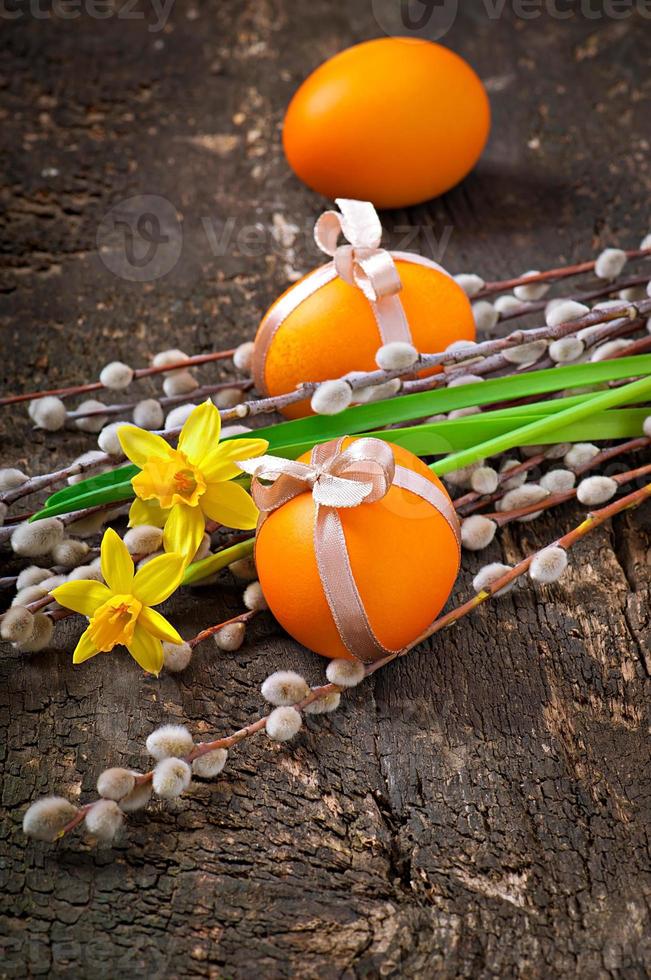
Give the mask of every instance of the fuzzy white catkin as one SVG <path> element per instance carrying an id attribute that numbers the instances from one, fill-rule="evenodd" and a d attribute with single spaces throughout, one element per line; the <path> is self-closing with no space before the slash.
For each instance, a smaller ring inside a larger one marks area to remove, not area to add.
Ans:
<path id="1" fill-rule="evenodd" d="M 533 580 L 542 584 L 550 584 L 558 580 L 567 568 L 568 562 L 567 552 L 562 548 L 557 546 L 549 546 L 535 555 L 529 568 L 529 575 Z"/>
<path id="2" fill-rule="evenodd" d="M 274 672 L 268 676 L 261 686 L 262 696 L 270 703 L 276 706 L 283 706 L 292 705 L 300 701 L 309 694 L 310 688 L 306 680 L 296 672 L 288 670 Z"/>
<path id="3" fill-rule="evenodd" d="M 519 310 L 520 310 L 523 304 L 516 296 L 507 294 L 499 297 L 494 301 L 494 306 L 495 308 L 501 316 L 506 316 Z"/>
<path id="4" fill-rule="evenodd" d="M 158 353 L 152 358 L 152 367 L 162 367 L 187 360 L 189 356 L 179 349 L 168 349 Z M 185 368 L 176 368 L 177 371 L 185 370 Z M 175 371 L 170 372 L 164 372 L 168 376 Z"/>
<path id="5" fill-rule="evenodd" d="M 583 504 L 591 506 L 604 503 L 613 497 L 617 491 L 618 485 L 616 481 L 608 477 L 596 475 L 583 479 L 579 484 L 577 490 L 577 498 Z"/>
<path id="6" fill-rule="evenodd" d="M 353 393 L 351 387 L 344 380 L 332 380 L 321 383 L 311 398 L 311 408 L 317 415 L 335 415 L 349 407 L 352 401 Z"/>
<path id="7" fill-rule="evenodd" d="M 26 557 L 36 557 L 48 554 L 57 543 L 62 540 L 64 532 L 64 524 L 55 518 L 46 518 L 30 524 L 26 522 L 18 525 L 11 536 L 11 547 L 16 554 Z"/>
<path id="8" fill-rule="evenodd" d="M 499 313 L 489 301 L 482 300 L 473 304 L 472 309 L 474 319 L 477 330 L 487 332 L 492 330 L 498 322 L 499 318 Z"/>
<path id="9" fill-rule="evenodd" d="M 104 525 L 110 519 L 110 513 L 105 511 L 100 511 L 78 519 L 72 522 L 68 526 L 68 531 L 78 537 L 86 538 L 91 537 L 101 532 Z"/>
<path id="10" fill-rule="evenodd" d="M 335 711 L 339 706 L 342 695 L 338 692 L 333 692 L 323 697 L 319 698 L 313 702 L 306 706 L 304 710 L 306 714 L 321 714 Z"/>
<path id="11" fill-rule="evenodd" d="M 112 423 L 104 427 L 99 433 L 97 442 L 100 450 L 105 453 L 111 456 L 118 457 L 123 455 L 123 451 L 118 436 L 118 431 L 124 424 L 122 421 L 116 423 Z"/>
<path id="12" fill-rule="evenodd" d="M 87 555 L 89 551 L 89 547 L 85 542 L 73 539 L 65 539 L 56 545 L 52 550 L 52 557 L 56 565 L 61 565 L 67 568 L 72 568 L 80 564 Z"/>
<path id="13" fill-rule="evenodd" d="M 169 724 L 160 727 L 150 734 L 145 742 L 148 753 L 158 761 L 166 758 L 183 756 L 191 752 L 194 744 L 191 734 L 185 726 Z"/>
<path id="14" fill-rule="evenodd" d="M 73 465 L 80 465 L 87 468 L 89 465 L 98 463 L 104 458 L 104 453 L 97 450 L 91 450 L 80 455 L 73 461 Z M 68 485 L 75 485 L 87 479 L 87 475 L 84 471 L 70 475 L 67 479 Z M 102 468 L 94 467 L 95 473 L 100 473 L 105 471 L 106 467 Z"/>
<path id="15" fill-rule="evenodd" d="M 555 327 L 565 323 L 570 322 L 583 316 L 590 312 L 590 308 L 584 304 L 571 300 L 564 300 L 551 307 L 546 309 L 545 316 L 546 324 L 550 327 Z"/>
<path id="16" fill-rule="evenodd" d="M 17 468 L 13 468 L 9 467 L 0 469 L 0 492 L 3 492 L 15 489 L 27 481 L 28 477 L 24 472 Z"/>
<path id="17" fill-rule="evenodd" d="M 575 443 L 564 456 L 564 462 L 567 468 L 573 471 L 576 471 L 587 465 L 599 452 L 598 446 L 590 443 Z"/>
<path id="18" fill-rule="evenodd" d="M 375 360 L 379 368 L 386 371 L 401 370 L 407 370 L 413 366 L 418 359 L 418 352 L 412 344 L 402 341 L 395 341 L 382 346 L 377 350 Z"/>
<path id="19" fill-rule="evenodd" d="M 627 262 L 627 258 L 626 254 L 623 250 L 614 248 L 607 248 L 601 252 L 596 261 L 595 268 L 595 273 L 598 278 L 609 280 L 614 280 L 621 274 Z"/>
<path id="20" fill-rule="evenodd" d="M 494 582 L 507 572 L 511 570 L 511 566 L 500 563 L 492 563 L 482 567 L 473 580 L 473 589 L 478 593 L 489 587 Z M 503 596 L 513 588 L 515 584 L 515 579 L 494 594 L 497 597 Z"/>
<path id="21" fill-rule="evenodd" d="M 574 361 L 581 357 L 585 349 L 584 342 L 577 337 L 571 336 L 567 336 L 554 341 L 549 346 L 548 352 L 551 359 L 557 363 L 566 363 Z"/>
<path id="22" fill-rule="evenodd" d="M 647 298 L 648 293 L 644 286 L 635 286 L 623 289 L 618 292 L 618 298 L 626 302 L 635 303 L 644 299 Z"/>
<path id="23" fill-rule="evenodd" d="M 33 629 L 31 634 L 26 640 L 16 644 L 18 650 L 22 652 L 38 652 L 44 649 L 49 645 L 54 629 L 54 623 L 50 617 L 42 613 L 35 613 L 33 621 Z"/>
<path id="24" fill-rule="evenodd" d="M 134 406 L 132 418 L 135 425 L 141 428 L 149 430 L 153 430 L 161 428 L 164 420 L 164 412 L 159 402 L 154 399 L 143 399 Z"/>
<path id="25" fill-rule="evenodd" d="M 485 379 L 481 376 L 473 374 L 465 374 L 452 378 L 447 384 L 447 388 L 453 388 L 460 387 L 465 385 L 483 382 Z"/>
<path id="26" fill-rule="evenodd" d="M 31 838 L 52 843 L 63 829 L 77 813 L 77 808 L 66 799 L 54 796 L 40 799 L 30 806 L 24 815 L 22 824 L 23 832 Z"/>
<path id="27" fill-rule="evenodd" d="M 48 396 L 31 403 L 32 407 L 30 413 L 35 425 L 39 428 L 49 431 L 57 431 L 63 428 L 67 419 L 67 412 L 64 404 L 59 398 L 52 396 Z"/>
<path id="28" fill-rule="evenodd" d="M 217 748 L 200 756 L 193 760 L 192 765 L 192 773 L 197 776 L 204 778 L 212 778 L 220 773 L 223 769 L 226 763 L 228 756 L 227 750 L 222 748 Z"/>
<path id="29" fill-rule="evenodd" d="M 102 772 L 99 776 L 97 782 L 97 788 L 98 794 L 102 797 L 110 800 L 119 801 L 130 793 L 133 789 L 135 785 L 135 777 L 132 771 L 118 767 L 113 767 Z"/>
<path id="30" fill-rule="evenodd" d="M 354 389 L 354 401 L 360 404 L 364 404 L 379 401 L 392 397 L 400 391 L 402 383 L 398 377 L 379 384 L 366 386 Z"/>
<path id="31" fill-rule="evenodd" d="M 75 419 L 75 425 L 79 430 L 91 433 L 98 433 L 106 424 L 108 420 L 108 416 L 104 414 L 97 414 Z M 76 411 L 87 412 L 92 412 L 100 410 L 106 407 L 103 403 L 95 399 L 90 399 L 82 402 L 78 407 Z"/>
<path id="32" fill-rule="evenodd" d="M 644 238 L 640 241 L 640 249 L 645 250 L 651 250 L 651 233 L 647 234 Z"/>
<path id="33" fill-rule="evenodd" d="M 153 791 L 162 798 L 169 799 L 178 797 L 190 786 L 192 770 L 186 761 L 176 758 L 165 758 L 157 764 L 153 771 L 152 781 Z"/>
<path id="34" fill-rule="evenodd" d="M 246 629 L 244 622 L 237 622 L 228 624 L 221 628 L 218 632 L 214 634 L 214 643 L 219 649 L 230 652 L 237 651 L 242 645 L 245 637 Z"/>
<path id="35" fill-rule="evenodd" d="M 458 354 L 461 352 L 469 358 L 469 359 L 473 357 L 474 349 L 477 345 L 476 341 L 468 340 L 460 340 L 451 342 L 445 349 L 445 354 Z M 476 356 L 474 359 L 477 360 Z"/>
<path id="36" fill-rule="evenodd" d="M 535 301 L 540 299 L 550 290 L 550 285 L 545 282 L 536 282 L 534 283 L 525 283 L 514 288 L 514 294 L 519 300 L 528 301 Z M 527 277 L 539 275 L 539 270 L 531 270 L 522 274 L 522 277 Z"/>
<path id="37" fill-rule="evenodd" d="M 50 592 L 54 589 L 63 584 L 67 579 L 67 574 L 56 574 L 51 576 L 43 581 L 40 585 L 46 592 Z"/>
<path id="38" fill-rule="evenodd" d="M 230 387 L 221 390 L 215 393 L 212 398 L 214 405 L 221 409 L 228 409 L 236 407 L 242 400 L 242 391 L 238 388 Z"/>
<path id="39" fill-rule="evenodd" d="M 137 784 L 130 793 L 119 801 L 119 805 L 123 812 L 134 812 L 143 808 L 149 803 L 152 795 L 152 786 L 150 782 Z M 134 776 L 139 774 L 134 773 Z"/>
<path id="40" fill-rule="evenodd" d="M 301 715 L 294 707 L 288 706 L 281 706 L 274 709 L 269 715 L 266 720 L 266 732 L 269 738 L 278 741 L 288 741 L 298 733 L 302 726 L 302 720 Z"/>
<path id="41" fill-rule="evenodd" d="M 235 351 L 233 357 L 233 364 L 240 371 L 248 373 L 251 369 L 254 347 L 252 340 L 239 345 Z"/>
<path id="42" fill-rule="evenodd" d="M 537 484 L 531 483 L 526 483 L 521 486 L 507 492 L 504 496 L 498 503 L 498 510 L 505 512 L 513 510 L 518 510 L 537 503 L 549 496 L 549 492 L 543 487 Z M 519 520 L 532 520 L 539 516 L 540 510 Z"/>
<path id="43" fill-rule="evenodd" d="M 120 829 L 124 819 L 123 812 L 115 801 L 108 799 L 102 799 L 95 803 L 85 816 L 85 826 L 87 831 L 100 842 L 108 843 L 113 840 Z"/>
<path id="44" fill-rule="evenodd" d="M 165 419 L 165 428 L 169 429 L 183 426 L 183 425 L 192 412 L 196 407 L 193 403 L 178 405 L 168 413 Z"/>
<path id="45" fill-rule="evenodd" d="M 590 358 L 591 362 L 598 362 L 609 359 L 614 355 L 624 350 L 634 342 L 628 339 L 620 338 L 608 342 L 596 347 Z"/>
<path id="46" fill-rule="evenodd" d="M 74 581 L 78 580 L 103 582 L 103 578 L 100 567 L 90 565 L 81 565 L 69 572 L 67 576 L 67 581 Z"/>
<path id="47" fill-rule="evenodd" d="M 508 479 L 503 482 L 503 488 L 506 490 L 510 490 L 523 485 L 527 479 L 527 473 L 523 471 Z M 500 467 L 500 473 L 503 474 L 508 472 L 516 468 L 521 465 L 519 460 L 514 459 L 505 459 Z"/>
<path id="48" fill-rule="evenodd" d="M 257 579 L 257 571 L 254 560 L 249 557 L 239 559 L 228 566 L 230 572 L 237 578 L 243 581 L 253 581 Z"/>
<path id="49" fill-rule="evenodd" d="M 163 389 L 166 396 L 171 397 L 189 394 L 199 387 L 199 383 L 196 379 L 188 370 L 176 372 L 164 378 L 163 383 Z"/>
<path id="50" fill-rule="evenodd" d="M 495 536 L 497 529 L 497 524 L 490 519 L 482 515 L 476 514 L 468 517 L 463 520 L 461 526 L 461 541 L 464 548 L 471 551 L 478 551 L 484 549 L 491 543 Z"/>
<path id="51" fill-rule="evenodd" d="M 451 419 L 461 418 L 481 413 L 481 409 L 477 406 L 469 406 L 464 408 L 454 409 L 448 413 L 448 418 Z"/>
<path id="52" fill-rule="evenodd" d="M 547 342 L 544 340 L 539 340 L 505 349 L 503 353 L 504 358 L 511 363 L 523 365 L 531 364 L 540 359 L 547 349 Z"/>
<path id="53" fill-rule="evenodd" d="M 126 532 L 123 539 L 128 551 L 132 555 L 147 555 L 158 550 L 161 546 L 163 538 L 163 530 L 152 525 L 137 525 Z"/>
<path id="54" fill-rule="evenodd" d="M 243 601 L 247 609 L 257 612 L 269 608 L 263 594 L 259 581 L 254 581 L 248 585 L 243 594 Z"/>
<path id="55" fill-rule="evenodd" d="M 11 607 L 23 607 L 37 601 L 47 595 L 48 589 L 40 584 L 26 587 L 18 591 L 12 600 Z"/>
<path id="56" fill-rule="evenodd" d="M 485 282 L 479 275 L 473 274 L 459 274 L 453 277 L 456 282 L 461 288 L 468 298 L 473 298 L 485 287 Z"/>
<path id="57" fill-rule="evenodd" d="M 206 531 L 203 535 L 199 545 L 192 559 L 193 562 L 197 562 L 204 559 L 210 554 L 211 548 L 211 537 Z"/>
<path id="58" fill-rule="evenodd" d="M 19 573 L 16 583 L 17 590 L 33 585 L 37 585 L 52 575 L 51 569 L 44 568 L 34 565 L 30 565 Z"/>
<path id="59" fill-rule="evenodd" d="M 163 642 L 163 663 L 166 670 L 172 673 L 180 672 L 187 668 L 191 660 L 193 651 L 192 647 L 186 642 L 179 644 L 174 644 L 167 642 Z"/>
<path id="60" fill-rule="evenodd" d="M 476 493 L 483 494 L 492 494 L 497 489 L 499 477 L 496 471 L 491 466 L 483 466 L 478 468 L 472 473 L 471 480 L 471 487 Z"/>
<path id="61" fill-rule="evenodd" d="M 107 388 L 113 390 L 122 390 L 128 388 L 133 379 L 134 373 L 133 369 L 128 365 L 119 361 L 114 361 L 107 364 L 101 371 L 99 377 L 100 382 Z"/>
<path id="62" fill-rule="evenodd" d="M 551 493 L 561 493 L 569 491 L 574 487 L 576 480 L 576 476 L 571 470 L 560 468 L 551 470 L 544 474 L 540 480 L 540 485 Z"/>
<path id="63" fill-rule="evenodd" d="M 330 661 L 326 669 L 326 674 L 328 681 L 343 687 L 353 687 L 359 684 L 365 678 L 365 672 L 364 665 L 356 660 L 336 659 Z"/>
<path id="64" fill-rule="evenodd" d="M 643 426 L 643 433 L 647 438 L 651 438 L 651 416 L 647 416 L 644 421 Z"/>
<path id="65" fill-rule="evenodd" d="M 29 640 L 33 632 L 34 624 L 34 618 L 33 614 L 22 606 L 14 606 L 5 613 L 0 624 L 0 635 L 4 641 L 15 643 L 22 643 Z"/>
<path id="66" fill-rule="evenodd" d="M 470 464 L 469 466 L 458 469 L 445 474 L 443 478 L 445 482 L 453 486 L 457 486 L 462 488 L 466 488 L 470 487 L 470 481 L 474 470 L 483 464 L 483 461 L 477 461 L 477 463 Z"/>

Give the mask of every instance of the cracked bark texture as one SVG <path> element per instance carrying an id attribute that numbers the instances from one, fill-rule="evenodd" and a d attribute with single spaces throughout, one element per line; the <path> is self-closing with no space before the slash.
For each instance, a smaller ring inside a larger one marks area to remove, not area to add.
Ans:
<path id="1" fill-rule="evenodd" d="M 648 695 L 651 648 L 648 566 L 651 512 L 624 515 L 579 545 L 565 579 L 551 588 L 518 588 L 354 690 L 336 714 L 312 720 L 292 745 L 274 746 L 262 736 L 236 750 L 218 782 L 197 784 L 181 801 L 134 815 L 119 847 L 93 851 L 78 834 L 54 847 L 24 841 L 19 825 L 27 803 L 51 791 L 88 800 L 99 770 L 109 765 L 147 766 L 143 742 L 154 725 L 184 720 L 198 737 L 232 730 L 260 711 L 259 684 L 273 668 L 293 667 L 318 681 L 324 664 L 284 636 L 269 616 L 255 623 L 238 654 L 221 654 L 205 643 L 184 675 L 147 679 L 125 655 L 115 654 L 73 670 L 69 660 L 79 623 L 60 624 L 52 652 L 28 656 L 5 650 L 1 660 L 3 782 L 1 976 L 292 978 L 418 977 L 643 978 L 651 968 Z M 152 31 L 153 10 L 142 4 L 143 20 L 122 16 L 36 19 L 28 11 L 3 25 L 3 129 L 9 146 L 2 185 L 3 268 L 0 281 L 3 384 L 11 390 L 87 381 L 114 357 L 139 365 L 166 345 L 200 353 L 250 337 L 262 312 L 293 276 L 319 264 L 310 229 L 325 203 L 291 177 L 279 149 L 282 112 L 297 84 L 318 62 L 353 42 L 380 34 L 383 3 L 212 0 L 197 6 L 177 0 L 164 31 Z M 490 146 L 475 173 L 440 201 L 383 216 L 388 241 L 443 260 L 452 272 L 477 271 L 492 279 L 583 258 L 604 245 L 633 246 L 648 229 L 649 25 L 642 15 L 517 18 L 508 3 L 498 17 L 482 4 L 464 6 L 444 41 L 469 59 L 488 85 L 495 118 Z M 167 275 L 143 285 L 114 277 L 98 257 L 95 233 L 108 208 L 135 194 L 158 194 L 172 202 L 184 230 L 182 257 Z M 41 473 L 94 444 L 91 435 L 33 433 L 23 409 L 2 413 L 2 461 Z M 559 514 L 508 529 L 480 556 L 466 555 L 456 596 L 466 595 L 473 573 L 487 560 L 512 561 L 576 523 L 580 509 L 565 506 Z M 172 599 L 165 609 L 186 636 L 241 609 L 240 591 L 229 584 Z M 201 368 L 205 380 L 228 377 L 227 366 Z"/>

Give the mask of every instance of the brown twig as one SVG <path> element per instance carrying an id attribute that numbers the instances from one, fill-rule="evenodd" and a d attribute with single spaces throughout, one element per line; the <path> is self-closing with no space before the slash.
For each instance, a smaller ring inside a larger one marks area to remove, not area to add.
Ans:
<path id="1" fill-rule="evenodd" d="M 594 271 L 597 259 L 586 262 L 570 265 L 549 270 L 532 275 L 523 275 L 511 279 L 486 283 L 482 291 L 477 294 L 478 298 L 512 290 L 517 286 L 561 280 Z M 647 249 L 637 249 L 625 250 L 628 259 L 642 258 L 651 255 L 651 248 Z"/>
<path id="2" fill-rule="evenodd" d="M 190 356 L 182 360 L 161 366 L 138 369 L 134 371 L 133 379 L 137 380 L 150 376 L 221 360 L 231 358 L 235 352 L 235 348 L 206 354 Z M 32 400 L 36 400 L 49 396 L 65 397 L 69 396 L 89 393 L 104 389 L 105 385 L 98 381 L 86 384 L 19 394 L 0 398 L 0 406 L 4 406 Z"/>

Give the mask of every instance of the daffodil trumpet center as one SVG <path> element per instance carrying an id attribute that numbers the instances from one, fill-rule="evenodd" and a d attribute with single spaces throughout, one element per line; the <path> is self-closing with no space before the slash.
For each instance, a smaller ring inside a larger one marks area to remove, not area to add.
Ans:
<path id="1" fill-rule="evenodd" d="M 197 506 L 201 497 L 206 491 L 207 485 L 199 469 L 191 463 L 183 452 L 174 449 L 168 457 L 149 457 L 142 470 L 132 481 L 132 485 L 138 497 L 143 500 L 156 499 L 162 508 L 170 508 L 177 504 L 184 504 L 192 507 Z"/>
<path id="2" fill-rule="evenodd" d="M 132 641 L 136 623 L 142 609 L 142 603 L 131 595 L 114 595 L 97 609 L 90 621 L 88 632 L 90 638 L 98 651 L 103 652 L 110 652 L 116 644 L 128 645 Z"/>

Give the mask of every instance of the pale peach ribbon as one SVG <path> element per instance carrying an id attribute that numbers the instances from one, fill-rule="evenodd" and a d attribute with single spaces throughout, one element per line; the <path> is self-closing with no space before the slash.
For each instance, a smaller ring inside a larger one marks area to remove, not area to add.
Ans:
<path id="1" fill-rule="evenodd" d="M 447 274 L 437 263 L 413 253 L 397 252 L 391 253 L 380 247 L 382 228 L 376 210 L 370 202 L 345 199 L 336 199 L 340 211 L 326 211 L 316 222 L 314 233 L 316 243 L 333 261 L 319 268 L 299 282 L 277 301 L 261 323 L 256 340 L 252 364 L 252 372 L 256 387 L 261 394 L 267 394 L 264 376 L 266 357 L 275 333 L 293 310 L 317 290 L 338 276 L 361 291 L 371 305 L 378 328 L 378 346 L 395 341 L 412 341 L 411 332 L 399 295 L 402 285 L 395 263 L 396 258 L 425 266 Z M 343 233 L 348 243 L 339 245 L 338 240 Z"/>
<path id="2" fill-rule="evenodd" d="M 343 645 L 361 662 L 370 663 L 396 652 L 388 649 L 378 640 L 371 626 L 353 576 L 342 525 L 338 510 L 383 499 L 392 484 L 411 491 L 439 511 L 452 529 L 459 548 L 459 524 L 453 507 L 446 494 L 420 474 L 395 464 L 392 448 L 380 440 L 368 437 L 358 439 L 342 452 L 343 438 L 314 447 L 309 464 L 267 456 L 238 461 L 238 466 L 252 476 L 252 496 L 261 513 L 261 523 L 271 513 L 299 494 L 311 491 L 315 504 L 314 542 L 317 564 L 326 599 Z"/>

